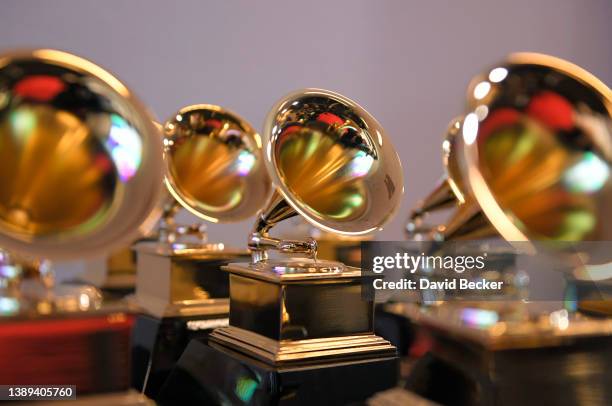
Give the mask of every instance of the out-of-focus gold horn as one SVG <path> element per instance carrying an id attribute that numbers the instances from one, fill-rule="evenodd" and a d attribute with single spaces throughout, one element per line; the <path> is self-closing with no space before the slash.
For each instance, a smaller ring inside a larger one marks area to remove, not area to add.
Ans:
<path id="1" fill-rule="evenodd" d="M 162 156 L 161 138 L 151 116 L 126 86 L 108 72 L 88 61 L 67 53 L 45 49 L 0 55 L 0 190 L 0 248 L 29 255 L 53 259 L 79 258 L 104 254 L 128 242 L 139 233 L 139 227 L 150 219 L 161 190 L 162 169 L 160 163 Z"/>
<path id="2" fill-rule="evenodd" d="M 249 259 L 249 251 L 243 247 L 229 247 L 221 242 L 209 242 L 204 221 L 185 226 L 175 221 L 175 215 L 182 208 L 209 222 L 234 222 L 252 216 L 263 206 L 270 193 L 271 185 L 263 159 L 261 138 L 249 123 L 237 114 L 215 105 L 200 104 L 184 107 L 170 117 L 164 126 L 164 156 L 165 182 L 168 192 L 159 229 L 159 241 L 142 241 L 137 244 L 137 276 L 135 300 L 145 313 L 136 324 L 135 333 L 145 345 L 136 344 L 135 348 L 144 355 L 133 363 L 133 385 L 150 397 L 157 398 L 160 388 L 187 345 L 187 340 L 167 341 L 168 334 L 179 336 L 185 331 L 197 329 L 202 335 L 216 326 L 226 325 L 229 311 L 229 276 L 219 268 L 230 261 L 244 261 Z M 165 331 L 149 328 L 152 319 L 159 325 L 169 325 Z M 157 351 L 162 347 L 168 350 Z"/>
<path id="3" fill-rule="evenodd" d="M 612 182 L 610 178 L 612 163 L 612 92 L 602 82 L 581 68 L 563 60 L 544 55 L 523 53 L 510 55 L 506 61 L 476 77 L 472 82 L 468 91 L 466 115 L 452 123 L 445 142 L 447 177 L 436 190 L 411 213 L 407 229 L 412 236 L 422 229 L 422 216 L 452 201 L 458 208 L 446 223 L 435 228 L 426 236 L 435 239 L 476 238 L 496 233 L 509 241 L 603 241 L 612 239 L 612 226 L 609 215 L 612 204 Z"/>
<path id="4" fill-rule="evenodd" d="M 167 308 L 206 307 L 201 303 L 211 304 L 211 296 L 227 290 L 227 278 L 219 278 L 219 262 L 249 256 L 249 251 L 243 248 L 229 247 L 220 242 L 209 243 L 205 224 L 201 222 L 189 225 L 176 224 L 175 216 L 182 207 L 208 222 L 228 222 L 241 220 L 254 215 L 264 204 L 270 194 L 271 184 L 263 161 L 261 138 L 248 122 L 236 114 L 218 106 L 201 104 L 184 107 L 171 117 L 164 125 L 164 160 L 166 193 L 159 203 L 162 212 L 157 241 L 151 240 L 138 242 L 135 246 L 138 252 L 136 296 L 141 306 L 166 312 Z M 206 271 L 214 271 L 210 283 L 204 284 L 199 280 Z M 226 293 L 220 297 L 227 303 Z"/>
<path id="5" fill-rule="evenodd" d="M 439 210 L 451 208 L 457 206 L 462 207 L 470 196 L 467 194 L 461 175 L 457 153 L 460 140 L 461 118 L 455 118 L 450 123 L 447 129 L 446 135 L 442 144 L 442 157 L 445 173 L 430 194 L 425 198 L 418 202 L 417 206 L 411 211 L 409 219 L 406 225 L 406 231 L 409 238 L 422 238 L 430 234 L 431 228 L 423 223 L 425 217 L 430 213 Z"/>
<path id="6" fill-rule="evenodd" d="M 247 121 L 236 114 L 218 106 L 203 104 L 185 107 L 166 122 L 164 144 L 166 171 L 165 181 L 172 196 L 185 208 L 197 216 L 211 222 L 230 222 L 239 221 L 254 215 L 263 205 L 270 193 L 270 181 L 262 159 L 262 142 L 260 136 Z"/>
<path id="7" fill-rule="evenodd" d="M 267 260 L 266 250 L 272 248 L 287 253 L 302 253 L 313 257 L 317 253 L 315 240 L 299 241 L 278 240 L 269 236 L 269 230 L 280 221 L 299 214 L 318 229 L 342 235 L 353 236 L 365 235 L 380 229 L 392 216 L 399 204 L 403 191 L 403 176 L 399 159 L 395 150 L 378 122 L 360 106 L 348 98 L 326 90 L 306 89 L 289 94 L 274 106 L 265 121 L 264 134 L 265 161 L 276 190 L 267 207 L 259 217 L 249 241 L 249 246 L 253 252 L 254 263 Z"/>
<path id="8" fill-rule="evenodd" d="M 0 380 L 14 383 L 45 381 L 51 372 L 55 381 L 77 381 L 81 391 L 91 394 L 91 401 L 98 402 L 97 393 L 116 393 L 116 403 L 131 402 L 132 394 L 123 393 L 130 384 L 130 372 L 110 375 L 99 371 L 129 370 L 129 354 L 132 319 L 128 314 L 130 308 L 118 303 L 102 306 L 102 295 L 94 287 L 75 284 L 54 285 L 51 269 L 46 259 L 58 260 L 102 256 L 130 241 L 155 220 L 156 206 L 162 187 L 162 138 L 149 113 L 124 84 L 95 64 L 70 54 L 53 50 L 40 49 L 0 55 L 0 247 L 11 255 L 0 252 L 0 317 L 3 323 L 35 324 L 26 335 L 15 328 L 2 339 L 10 343 L 10 350 L 2 355 L 0 369 L 6 371 L 26 358 L 36 359 L 39 366 L 1 375 Z"/>

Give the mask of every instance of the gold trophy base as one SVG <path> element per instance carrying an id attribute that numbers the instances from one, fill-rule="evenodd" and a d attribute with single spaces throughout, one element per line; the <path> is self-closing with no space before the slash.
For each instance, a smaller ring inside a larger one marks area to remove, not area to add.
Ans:
<path id="1" fill-rule="evenodd" d="M 106 265 L 106 276 L 105 281 L 101 284 L 100 288 L 109 291 L 116 291 L 133 292 L 136 284 L 136 259 L 135 254 L 130 247 L 126 247 L 113 253 L 107 258 Z"/>
<path id="2" fill-rule="evenodd" d="M 229 326 L 215 329 L 209 338 L 210 340 L 251 356 L 274 366 L 282 366 L 294 363 L 306 364 L 332 360 L 348 360 L 357 359 L 362 360 L 372 358 L 388 357 L 392 358 L 396 356 L 396 349 L 386 340 L 373 334 L 347 336 L 315 339 L 277 341 L 246 330 Z"/>
<path id="3" fill-rule="evenodd" d="M 456 401 L 462 404 L 536 405 L 545 404 L 610 404 L 612 397 L 612 389 L 609 384 L 612 364 L 612 321 L 608 318 L 593 318 L 561 308 L 562 302 L 529 302 L 513 301 L 482 302 L 448 302 L 429 307 L 421 307 L 411 304 L 389 304 L 387 310 L 410 318 L 422 337 L 427 337 L 429 351 L 413 363 L 410 374 L 406 377 L 407 388 L 440 404 Z M 448 387 L 449 378 L 459 384 Z"/>
<path id="4" fill-rule="evenodd" d="M 230 272 L 230 325 L 213 331 L 209 338 L 211 342 L 225 346 L 274 366 L 360 359 L 396 357 L 396 348 L 386 340 L 374 334 L 373 323 L 373 302 L 362 297 L 362 285 L 364 277 L 359 269 L 347 267 L 340 263 L 325 261 L 297 260 L 283 263 L 231 264 L 223 268 Z"/>
<path id="5" fill-rule="evenodd" d="M 155 399 L 168 374 L 190 340 L 197 338 L 206 338 L 213 328 L 225 326 L 229 323 L 229 283 L 227 274 L 219 268 L 229 261 L 249 258 L 247 250 L 229 250 L 218 244 L 211 244 L 204 246 L 192 246 L 181 244 L 140 243 L 136 248 L 138 255 L 138 267 L 135 303 L 142 311 L 135 324 L 132 345 L 133 364 L 132 373 L 132 385 L 151 398 Z"/>
<path id="6" fill-rule="evenodd" d="M 364 401 L 376 393 L 396 386 L 398 374 L 398 360 L 395 347 L 373 333 L 373 301 L 362 296 L 364 277 L 359 269 L 346 267 L 339 263 L 304 259 L 280 263 L 260 262 L 254 265 L 233 263 L 223 268 L 230 272 L 230 326 L 213 330 L 207 340 L 192 340 L 168 377 L 159 396 L 160 402 L 192 404 L 345 404 Z M 246 398 L 245 393 L 234 389 L 248 384 L 253 389 Z"/>
<path id="7" fill-rule="evenodd" d="M 191 247 L 187 245 L 173 245 L 147 242 L 136 245 L 138 256 L 138 266 L 135 301 L 147 313 L 158 318 L 169 317 L 185 317 L 221 314 L 227 315 L 229 311 L 229 291 L 227 275 L 219 268 L 231 260 L 248 259 L 248 250 L 229 250 L 218 244 L 211 244 L 207 246 Z"/>

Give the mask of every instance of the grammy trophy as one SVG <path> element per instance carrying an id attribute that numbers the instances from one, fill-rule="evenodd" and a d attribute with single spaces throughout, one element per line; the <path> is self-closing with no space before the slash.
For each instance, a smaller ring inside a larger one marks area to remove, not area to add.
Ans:
<path id="1" fill-rule="evenodd" d="M 599 80 L 581 68 L 563 60 L 546 55 L 521 53 L 510 55 L 506 60 L 477 76 L 468 89 L 465 115 L 452 121 L 443 144 L 446 175 L 434 191 L 412 211 L 407 227 L 410 238 L 440 242 L 500 237 L 513 246 L 544 258 L 549 255 L 566 264 L 565 283 L 574 291 L 584 285 L 595 286 L 596 298 L 571 295 L 553 302 L 535 299 L 528 303 L 510 298 L 481 302 L 449 301 L 420 308 L 414 305 L 391 304 L 387 308 L 407 316 L 431 337 L 432 358 L 425 360 L 412 376 L 414 391 L 442 394 L 434 379 L 424 387 L 422 378 L 440 370 L 457 372 L 465 381 L 460 392 L 448 395 L 469 404 L 579 403 L 587 391 L 595 403 L 609 403 L 612 393 L 606 380 L 610 373 L 609 364 L 600 361 L 611 356 L 612 331 L 609 319 L 589 317 L 576 309 L 609 313 L 609 300 L 602 300 L 602 289 L 607 285 L 605 281 L 594 284 L 594 280 L 609 278 L 612 257 L 606 244 L 612 239 L 611 207 L 612 203 L 612 92 Z M 442 208 L 451 208 L 452 214 L 444 224 L 431 227 L 424 223 L 425 215 Z M 571 373 L 575 356 L 585 359 L 581 375 Z M 532 373 L 536 370 L 556 371 L 553 376 Z M 432 398 L 442 403 L 448 399 Z M 537 392 L 536 387 L 550 390 Z"/>
<path id="2" fill-rule="evenodd" d="M 317 258 L 317 243 L 314 239 L 286 240 L 276 238 L 270 233 L 274 225 L 298 214 L 320 230 L 350 236 L 366 235 L 380 229 L 393 215 L 403 195 L 403 176 L 398 156 L 380 124 L 366 111 L 350 99 L 326 90 L 306 89 L 289 94 L 275 105 L 266 118 L 263 135 L 264 159 L 276 191 L 261 212 L 247 241 L 252 254 L 251 263 L 232 263 L 223 268 L 230 274 L 230 326 L 214 329 L 207 344 L 195 340 L 188 346 L 162 391 L 161 403 L 175 400 L 194 401 L 188 396 L 199 396 L 198 401 L 219 402 L 223 399 L 233 404 L 256 402 L 279 404 L 287 402 L 346 402 L 363 400 L 375 392 L 393 386 L 397 375 L 397 351 L 389 342 L 373 334 L 374 302 L 361 294 L 367 278 L 360 270 L 337 262 Z M 186 389 L 190 384 L 200 389 L 192 391 Z M 239 390 L 248 384 L 250 391 Z"/>
<path id="3" fill-rule="evenodd" d="M 184 208 L 204 220 L 215 223 L 239 221 L 254 215 L 269 196 L 270 183 L 262 158 L 260 136 L 247 121 L 234 113 L 215 105 L 194 105 L 180 109 L 164 126 L 164 150 L 165 184 L 169 193 L 161 203 L 163 215 L 157 231 L 158 241 L 141 242 L 136 245 L 137 265 L 136 303 L 145 311 L 137 320 L 134 337 L 134 385 L 154 399 L 167 375 L 191 338 L 204 337 L 214 328 L 227 325 L 229 309 L 229 276 L 219 268 L 230 261 L 248 261 L 247 249 L 234 249 L 219 243 L 208 242 L 204 224 L 182 225 L 177 223 L 175 217 L 180 208 Z"/>
<path id="4" fill-rule="evenodd" d="M 108 72 L 88 61 L 67 53 L 48 49 L 37 49 L 0 55 L 0 235 L 0 288 L 2 327 L 0 335 L 3 344 L 0 350 L 0 381 L 4 384 L 69 384 L 78 386 L 81 397 L 75 403 L 81 405 L 93 400 L 130 405 L 147 403 L 142 395 L 129 391 L 130 339 L 133 316 L 126 305 L 103 302 L 97 289 L 80 285 L 54 284 L 50 261 L 98 257 L 123 245 L 154 223 L 156 215 L 154 208 L 161 190 L 161 138 L 150 115 L 127 87 Z"/>

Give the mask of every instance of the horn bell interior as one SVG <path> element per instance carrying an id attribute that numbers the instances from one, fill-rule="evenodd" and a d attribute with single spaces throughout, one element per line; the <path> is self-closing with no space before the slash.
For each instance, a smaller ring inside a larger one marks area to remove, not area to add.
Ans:
<path id="1" fill-rule="evenodd" d="M 161 138 L 152 123 L 152 118 L 124 85 L 107 72 L 90 62 L 69 54 L 52 50 L 36 50 L 0 55 L 0 189 L 0 247 L 49 258 L 99 255 L 130 240 L 138 231 L 138 227 L 148 216 L 161 190 L 161 170 L 158 163 L 161 158 Z"/>
<path id="2" fill-rule="evenodd" d="M 166 122 L 164 144 L 166 168 L 166 182 L 172 195 L 186 208 L 196 215 L 212 222 L 225 222 L 238 221 L 254 215 L 264 204 L 269 194 L 271 186 L 262 157 L 261 138 L 248 122 L 234 113 L 214 105 L 194 105 L 182 109 L 170 120 Z"/>
<path id="3" fill-rule="evenodd" d="M 270 112 L 265 122 L 264 131 L 266 149 L 266 162 L 279 191 L 292 207 L 314 225 L 324 230 L 345 235 L 362 235 L 375 231 L 388 221 L 398 206 L 403 192 L 403 175 L 399 159 L 395 150 L 380 124 L 368 113 L 353 101 L 335 93 L 316 89 L 307 89 L 292 93 L 280 101 Z"/>
<path id="4" fill-rule="evenodd" d="M 475 79 L 468 92 L 468 105 L 470 109 L 462 124 L 463 141 L 466 145 L 466 174 L 475 196 L 486 215 L 504 236 L 511 241 L 521 239 L 555 241 L 599 241 L 612 239 L 612 224 L 608 216 L 612 201 L 612 121 L 611 117 L 612 101 L 610 89 L 587 72 L 562 60 L 537 54 L 519 54 Z"/>

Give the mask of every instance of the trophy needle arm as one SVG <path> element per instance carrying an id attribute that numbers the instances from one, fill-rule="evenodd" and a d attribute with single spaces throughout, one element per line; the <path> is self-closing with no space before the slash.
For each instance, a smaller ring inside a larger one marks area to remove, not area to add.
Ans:
<path id="1" fill-rule="evenodd" d="M 268 259 L 268 255 L 267 250 L 273 249 L 285 254 L 297 253 L 301 253 L 313 258 L 316 257 L 317 247 L 316 241 L 310 237 L 303 241 L 295 240 L 285 240 L 274 238 L 269 236 L 270 229 L 281 221 L 297 215 L 297 213 L 284 199 L 278 192 L 275 191 L 265 209 L 261 211 L 256 221 L 253 231 L 249 237 L 248 246 L 252 253 L 253 262 L 256 263 Z"/>
<path id="2" fill-rule="evenodd" d="M 206 224 L 198 223 L 190 225 L 178 225 L 176 222 L 175 217 L 182 207 L 177 200 L 173 198 L 164 205 L 159 227 L 159 242 L 173 243 L 184 236 L 195 236 L 199 242 L 205 243 L 207 239 Z"/>

